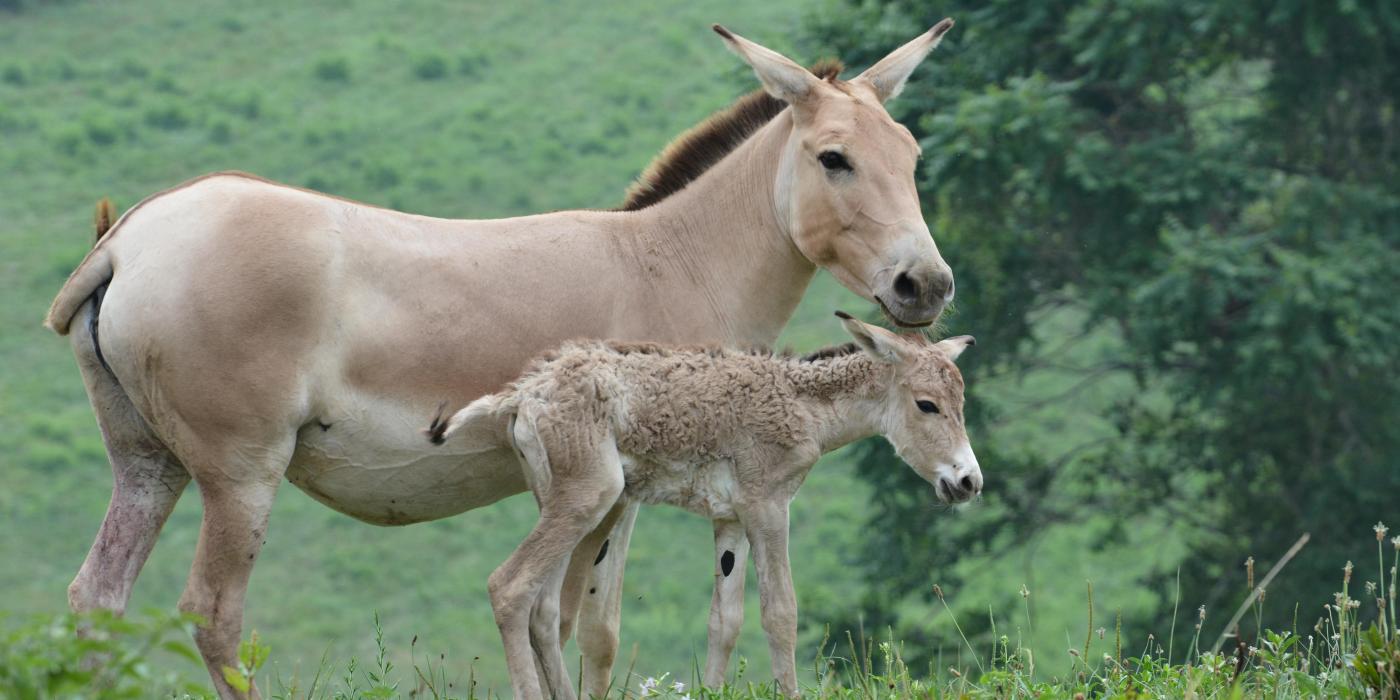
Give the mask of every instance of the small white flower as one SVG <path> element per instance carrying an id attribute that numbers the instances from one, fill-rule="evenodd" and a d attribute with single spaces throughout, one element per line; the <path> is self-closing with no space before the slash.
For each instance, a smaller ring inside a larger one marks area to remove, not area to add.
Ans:
<path id="1" fill-rule="evenodd" d="M 672 685 L 672 689 L 676 692 L 680 693 L 684 691 L 686 687 L 684 683 L 679 681 L 675 681 Z"/>
<path id="2" fill-rule="evenodd" d="M 681 696 L 680 700 L 692 700 L 691 696 L 687 693 Z"/>
<path id="3" fill-rule="evenodd" d="M 643 695 L 649 695 L 653 694 L 658 684 L 658 679 L 650 677 L 643 680 L 640 684 L 640 690 Z"/>

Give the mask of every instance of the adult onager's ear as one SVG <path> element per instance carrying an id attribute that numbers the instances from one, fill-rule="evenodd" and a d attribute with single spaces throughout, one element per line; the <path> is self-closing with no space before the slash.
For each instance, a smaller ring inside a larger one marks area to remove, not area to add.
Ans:
<path id="1" fill-rule="evenodd" d="M 963 335 L 947 338 L 937 343 L 937 346 L 952 360 L 956 360 L 967 348 L 976 344 L 976 339 L 970 335 Z"/>
<path id="2" fill-rule="evenodd" d="M 897 335 L 885 329 L 862 322 L 839 310 L 834 314 L 842 320 L 843 325 L 861 349 L 878 360 L 891 364 L 901 364 L 906 358 L 906 349 L 903 340 Z"/>
<path id="3" fill-rule="evenodd" d="M 944 35 L 954 24 L 952 18 L 945 18 L 925 33 L 892 52 L 858 76 L 852 82 L 865 81 L 872 87 L 882 103 L 900 94 L 911 73 L 940 42 Z"/>
<path id="4" fill-rule="evenodd" d="M 809 94 L 820 79 L 795 62 L 778 53 L 733 33 L 716 23 L 712 29 L 723 38 L 729 49 L 738 55 L 752 67 L 768 93 L 774 97 L 791 104 Z"/>

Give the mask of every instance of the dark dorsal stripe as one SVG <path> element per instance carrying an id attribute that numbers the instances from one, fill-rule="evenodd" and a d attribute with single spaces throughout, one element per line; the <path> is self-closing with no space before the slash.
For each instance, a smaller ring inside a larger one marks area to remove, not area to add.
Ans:
<path id="1" fill-rule="evenodd" d="M 853 354 L 859 351 L 859 347 L 853 342 L 849 342 L 841 345 L 824 348 L 805 355 L 799 359 L 803 362 L 815 362 L 829 359 L 842 357 Z"/>
<path id="2" fill-rule="evenodd" d="M 788 105 L 784 102 L 772 97 L 762 90 L 757 90 L 742 97 L 729 107 L 712 115 L 671 142 L 651 163 L 629 189 L 620 211 L 634 211 L 648 207 L 683 189 L 745 141 L 755 132 L 773 119 Z M 837 59 L 824 59 L 809 68 L 814 75 L 834 83 L 844 67 Z"/>

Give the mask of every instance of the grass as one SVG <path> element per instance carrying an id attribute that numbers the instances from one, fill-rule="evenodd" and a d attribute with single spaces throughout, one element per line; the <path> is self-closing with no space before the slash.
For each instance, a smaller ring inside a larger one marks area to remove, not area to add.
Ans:
<path id="1" fill-rule="evenodd" d="M 906 664 L 903 645 L 892 639 L 826 639 L 820 644 L 803 697 L 866 700 L 897 698 L 1074 698 L 1097 697 L 1215 698 L 1400 697 L 1400 629 L 1396 625 L 1396 565 L 1400 558 L 1400 536 L 1386 541 L 1384 526 L 1377 524 L 1377 581 L 1366 587 L 1366 601 L 1353 597 L 1353 564 L 1345 565 L 1341 590 L 1313 626 L 1280 631 L 1258 630 L 1251 636 L 1234 624 L 1265 597 L 1266 578 L 1251 590 L 1220 636 L 1230 644 L 1209 644 L 1209 622 L 1202 608 L 1182 651 L 1152 634 L 1141 640 L 1122 639 L 1121 620 L 1111 629 L 1095 626 L 1090 599 L 1086 608 L 1084 645 L 1069 647 L 1061 658 L 1041 658 L 1007 634 L 994 638 L 989 649 L 978 649 L 966 638 L 941 589 L 937 594 L 968 654 L 954 663 L 944 659 L 921 670 Z M 177 673 L 155 674 L 145 658 L 156 649 L 190 661 L 192 676 L 199 673 L 189 641 L 192 620 L 156 613 L 134 622 L 103 615 L 81 618 L 70 615 L 36 616 L 0 633 L 0 695 L 19 698 L 116 697 L 208 697 L 208 692 Z M 405 666 L 396 665 L 378 616 L 374 616 L 372 660 L 351 657 L 342 664 L 323 658 L 313 671 L 291 673 L 267 664 L 274 651 L 255 633 L 241 646 L 239 667 L 224 671 L 236 688 L 260 687 L 266 697 L 290 700 L 333 700 L 395 698 L 469 699 L 507 697 L 510 689 L 479 682 L 474 663 L 463 667 L 421 652 L 411 640 Z M 695 659 L 690 676 L 637 673 L 633 664 L 618 669 L 617 700 L 715 700 L 777 698 L 776 688 L 741 658 L 729 684 L 717 689 L 699 688 Z M 97 664 L 83 661 L 95 654 L 104 660 Z"/>

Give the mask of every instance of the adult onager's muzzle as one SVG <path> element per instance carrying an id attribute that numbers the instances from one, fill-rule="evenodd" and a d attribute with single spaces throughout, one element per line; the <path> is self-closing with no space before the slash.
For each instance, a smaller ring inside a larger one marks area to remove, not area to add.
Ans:
<path id="1" fill-rule="evenodd" d="M 940 259 L 935 262 L 919 262 L 899 270 L 889 279 L 884 291 L 876 293 L 876 298 L 892 321 L 901 326 L 927 326 L 936 321 L 946 306 L 954 298 L 955 286 L 952 269 Z"/>

